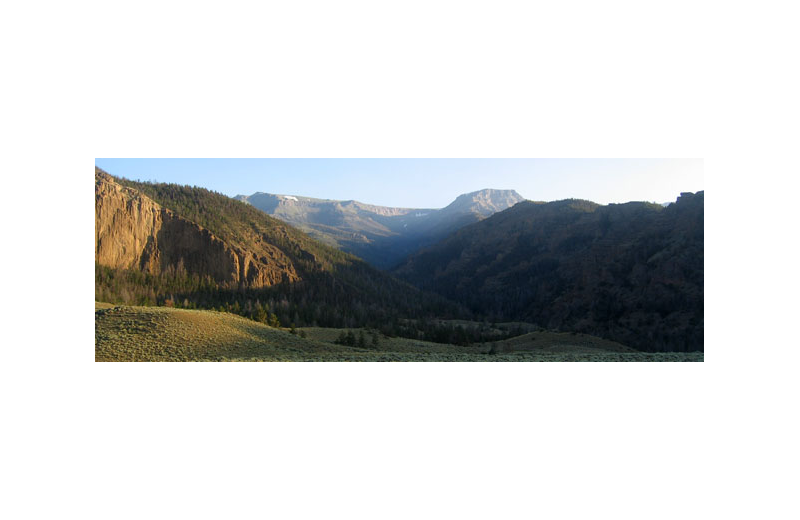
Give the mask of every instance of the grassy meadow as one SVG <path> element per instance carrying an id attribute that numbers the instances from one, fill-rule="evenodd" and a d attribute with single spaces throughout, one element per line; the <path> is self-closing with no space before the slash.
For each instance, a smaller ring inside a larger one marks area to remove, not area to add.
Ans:
<path id="1" fill-rule="evenodd" d="M 160 307 L 134 307 L 95 303 L 95 361 L 149 362 L 222 361 L 318 361 L 335 362 L 356 361 L 379 362 L 397 361 L 416 362 L 478 362 L 482 361 L 575 362 L 601 361 L 612 362 L 642 362 L 703 361 L 703 353 L 642 353 L 616 343 L 587 335 L 549 332 L 531 332 L 508 340 L 464 346 L 449 345 L 402 338 L 390 338 L 369 330 L 351 329 L 357 337 L 363 331 L 367 346 L 363 348 L 335 344 L 335 340 L 350 329 L 316 328 L 298 328 L 293 335 L 288 329 L 277 329 L 228 313 Z"/>

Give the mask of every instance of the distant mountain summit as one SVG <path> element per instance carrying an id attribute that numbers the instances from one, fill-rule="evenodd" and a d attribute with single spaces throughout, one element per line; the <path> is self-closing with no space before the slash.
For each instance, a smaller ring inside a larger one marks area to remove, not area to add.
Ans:
<path id="1" fill-rule="evenodd" d="M 399 264 L 409 255 L 444 238 L 453 232 L 465 226 L 479 221 L 525 200 L 514 190 L 485 189 L 459 196 L 454 202 L 442 209 L 400 208 L 377 206 L 351 200 L 346 201 L 319 199 L 292 195 L 282 195 L 259 192 L 249 196 L 239 195 L 236 199 L 247 203 L 278 219 L 300 228 L 322 242 L 358 256 L 379 268 L 387 269 Z"/>
<path id="2" fill-rule="evenodd" d="M 441 211 L 443 212 L 462 213 L 475 213 L 487 217 L 511 207 L 525 200 L 525 199 L 514 190 L 507 190 L 486 189 L 461 195 L 452 203 Z"/>

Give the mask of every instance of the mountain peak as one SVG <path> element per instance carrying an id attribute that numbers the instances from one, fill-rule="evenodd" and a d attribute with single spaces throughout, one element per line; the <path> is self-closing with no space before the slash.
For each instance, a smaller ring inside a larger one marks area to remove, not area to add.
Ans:
<path id="1" fill-rule="evenodd" d="M 484 189 L 477 191 L 460 195 L 455 201 L 441 211 L 463 213 L 467 212 L 476 213 L 487 216 L 509 208 L 525 200 L 525 199 L 514 190 Z"/>

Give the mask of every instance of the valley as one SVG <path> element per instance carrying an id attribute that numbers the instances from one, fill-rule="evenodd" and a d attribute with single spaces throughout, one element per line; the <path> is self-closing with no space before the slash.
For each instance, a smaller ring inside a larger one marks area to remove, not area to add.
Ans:
<path id="1" fill-rule="evenodd" d="M 573 199 L 545 203 L 526 201 L 513 190 L 483 190 L 465 194 L 443 209 L 389 208 L 358 203 L 262 193 L 233 198 L 202 188 L 117 178 L 95 167 L 95 358 L 101 361 L 702 361 L 704 335 L 703 262 L 703 193 L 685 193 L 669 206 L 639 202 L 606 205 Z"/>
<path id="2" fill-rule="evenodd" d="M 462 227 L 482 220 L 500 211 L 506 210 L 525 199 L 513 190 L 484 189 L 476 192 L 463 194 L 444 209 L 429 209 L 394 208 L 370 205 L 355 201 L 322 200 L 299 196 L 277 195 L 259 192 L 249 196 L 240 195 L 235 198 L 308 233 L 312 237 L 326 244 L 356 255 L 379 269 L 388 269 L 397 266 L 409 255 L 424 247 L 435 243 Z"/>

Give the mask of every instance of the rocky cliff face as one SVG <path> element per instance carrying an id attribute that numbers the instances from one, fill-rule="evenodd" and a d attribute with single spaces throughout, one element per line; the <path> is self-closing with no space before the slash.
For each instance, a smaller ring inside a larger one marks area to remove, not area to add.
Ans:
<path id="1" fill-rule="evenodd" d="M 96 262 L 109 267 L 130 268 L 136 267 L 151 273 L 157 273 L 161 267 L 157 257 L 158 251 L 153 248 L 153 242 L 163 224 L 163 209 L 150 200 L 120 186 L 101 174 L 96 174 L 95 185 L 96 209 L 96 229 L 95 256 Z"/>
<path id="2" fill-rule="evenodd" d="M 161 206 L 143 194 L 119 184 L 111 177 L 101 172 L 96 172 L 96 228 L 95 259 L 98 264 L 109 267 L 125 269 L 135 268 L 156 275 L 169 270 L 181 270 L 204 277 L 209 275 L 215 282 L 227 287 L 261 287 L 275 285 L 283 280 L 296 281 L 299 277 L 290 260 L 276 247 L 264 244 L 256 251 L 245 251 L 220 239 L 207 230 Z"/>

